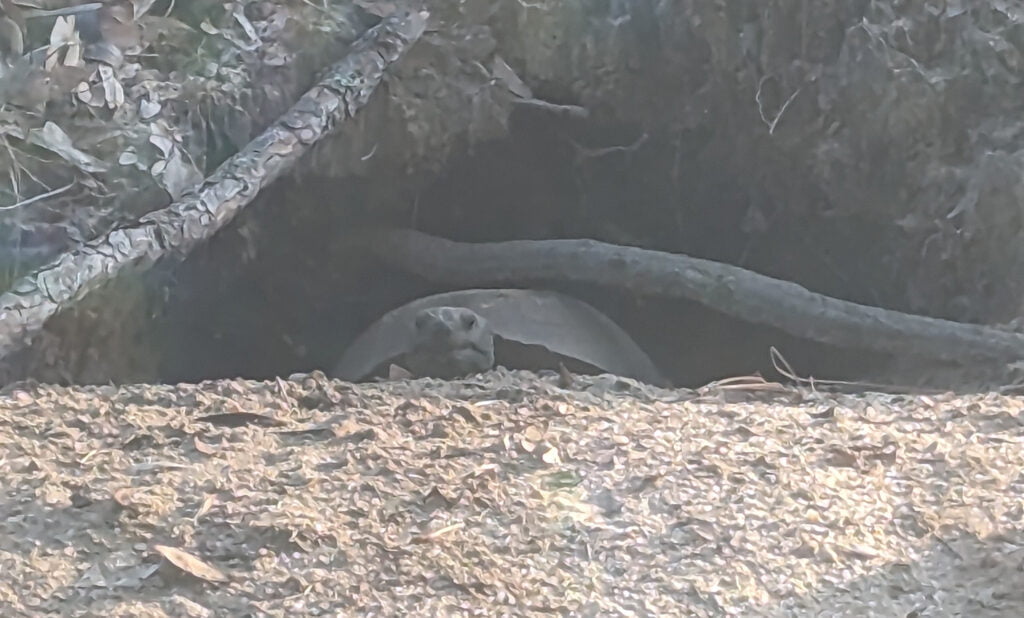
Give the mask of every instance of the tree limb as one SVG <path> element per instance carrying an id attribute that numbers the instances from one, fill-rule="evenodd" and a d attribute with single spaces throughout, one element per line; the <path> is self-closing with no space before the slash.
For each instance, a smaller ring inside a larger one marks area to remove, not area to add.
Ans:
<path id="1" fill-rule="evenodd" d="M 523 285 L 528 282 L 582 282 L 628 290 L 642 295 L 687 298 L 744 321 L 769 325 L 796 336 L 838 346 L 951 360 L 989 359 L 1005 362 L 1024 358 L 1024 335 L 988 327 L 902 313 L 825 296 L 794 283 L 758 274 L 738 267 L 684 255 L 609 244 L 591 240 L 531 240 L 473 244 L 455 242 L 410 230 L 384 230 L 362 235 L 355 241 L 389 264 L 438 282 L 459 287 Z"/>

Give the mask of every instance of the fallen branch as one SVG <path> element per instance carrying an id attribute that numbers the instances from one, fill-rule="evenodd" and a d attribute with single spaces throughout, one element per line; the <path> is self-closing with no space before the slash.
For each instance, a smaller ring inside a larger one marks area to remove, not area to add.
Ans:
<path id="1" fill-rule="evenodd" d="M 517 241 L 477 244 L 459 243 L 409 230 L 384 230 L 362 235 L 354 241 L 390 264 L 441 283 L 462 287 L 523 285 L 528 282 L 584 282 L 626 290 L 643 295 L 687 298 L 741 320 L 773 326 L 795 336 L 839 346 L 960 361 L 983 359 L 1010 361 L 1024 358 L 1024 335 L 982 326 L 920 316 L 845 301 L 809 291 L 798 284 L 765 276 L 734 266 L 688 256 L 586 240 Z"/>
<path id="2" fill-rule="evenodd" d="M 386 17 L 353 45 L 349 54 L 327 71 L 326 75 L 274 123 L 239 152 L 221 165 L 196 191 L 165 208 L 151 212 L 132 225 L 123 226 L 89 242 L 15 282 L 10 291 L 0 295 L 0 358 L 26 345 L 50 317 L 74 304 L 92 291 L 130 269 L 138 272 L 167 257 L 184 258 L 194 247 L 210 238 L 243 210 L 260 191 L 288 170 L 311 146 L 366 104 L 388 66 L 397 61 L 424 32 L 427 12 L 407 12 Z"/>

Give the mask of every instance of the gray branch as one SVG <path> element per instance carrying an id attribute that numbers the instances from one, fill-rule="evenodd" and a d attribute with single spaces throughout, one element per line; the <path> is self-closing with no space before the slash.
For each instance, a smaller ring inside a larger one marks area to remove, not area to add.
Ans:
<path id="1" fill-rule="evenodd" d="M 1024 335 L 992 328 L 914 315 L 850 302 L 815 293 L 795 283 L 769 277 L 734 266 L 678 254 L 608 244 L 591 240 L 569 240 L 517 241 L 475 244 L 459 243 L 409 230 L 385 230 L 361 235 L 357 242 L 381 259 L 394 266 L 444 284 L 461 287 L 520 286 L 530 282 L 582 282 L 626 290 L 640 295 L 685 298 L 745 321 L 773 326 L 796 336 L 838 346 L 961 361 L 977 359 L 1008 361 L 1024 359 Z"/>

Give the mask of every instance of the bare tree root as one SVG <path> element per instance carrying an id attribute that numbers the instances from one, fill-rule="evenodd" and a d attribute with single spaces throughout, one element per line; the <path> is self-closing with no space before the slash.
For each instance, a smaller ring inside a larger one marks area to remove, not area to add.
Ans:
<path id="1" fill-rule="evenodd" d="M 389 65 L 400 59 L 424 31 L 427 12 L 404 12 L 387 17 L 355 43 L 347 56 L 327 70 L 325 76 L 264 132 L 218 168 L 196 191 L 167 207 L 150 213 L 134 224 L 118 228 L 71 251 L 15 283 L 10 291 L 0 295 L 0 358 L 28 344 L 32 336 L 43 328 L 45 321 L 127 270 L 144 270 L 164 258 L 182 258 L 230 222 L 264 188 L 284 173 L 313 145 L 367 103 Z"/>
<path id="2" fill-rule="evenodd" d="M 547 282 L 582 282 L 631 291 L 642 295 L 687 298 L 744 321 L 772 326 L 799 337 L 838 346 L 964 362 L 983 360 L 1007 362 L 1024 358 L 1024 335 L 988 327 L 920 316 L 849 302 L 813 292 L 797 284 L 759 274 L 738 267 L 684 255 L 609 244 L 591 240 L 532 240 L 474 244 L 455 242 L 410 230 L 377 230 L 353 240 L 389 264 L 446 285 L 465 287 L 505 286 Z"/>

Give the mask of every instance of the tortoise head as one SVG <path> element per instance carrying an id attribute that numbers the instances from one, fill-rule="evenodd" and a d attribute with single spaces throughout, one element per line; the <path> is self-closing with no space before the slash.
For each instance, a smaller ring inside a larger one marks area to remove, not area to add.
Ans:
<path id="1" fill-rule="evenodd" d="M 490 370 L 494 364 L 494 333 L 487 321 L 481 316 L 468 308 L 455 306 L 427 307 L 414 316 L 412 348 L 405 355 L 406 368 L 417 376 L 450 379 Z"/>

